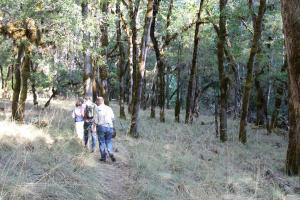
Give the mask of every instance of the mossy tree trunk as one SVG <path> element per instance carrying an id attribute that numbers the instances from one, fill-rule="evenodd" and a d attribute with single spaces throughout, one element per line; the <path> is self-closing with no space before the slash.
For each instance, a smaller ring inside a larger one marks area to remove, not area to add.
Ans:
<path id="1" fill-rule="evenodd" d="M 85 31 L 84 30 L 83 37 L 83 44 L 84 48 L 83 52 L 83 56 L 84 62 L 83 60 L 84 65 L 83 82 L 84 86 L 83 90 L 84 96 L 87 96 L 91 98 L 93 97 L 93 76 L 92 61 L 89 48 L 89 42 L 90 38 L 89 34 Z M 87 2 L 83 2 L 81 5 L 83 21 L 83 24 L 86 24 L 86 22 L 89 12 L 88 4 Z"/>
<path id="2" fill-rule="evenodd" d="M 20 122 L 24 122 L 25 105 L 27 97 L 28 87 L 28 80 L 30 77 L 30 67 L 31 63 L 30 56 L 29 52 L 25 52 L 25 57 L 23 62 L 21 66 L 22 66 L 21 71 L 21 84 L 19 102 L 18 111 L 19 120 Z"/>
<path id="3" fill-rule="evenodd" d="M 140 4 L 140 0 L 138 0 L 133 3 L 134 2 L 129 2 L 129 6 L 130 26 L 131 32 L 132 52 L 132 69 L 130 73 L 131 73 L 132 84 L 131 87 L 132 88 L 131 101 L 129 105 L 129 111 L 132 115 L 133 114 L 133 110 L 134 100 L 135 99 L 137 94 L 136 95 L 137 90 L 134 88 L 137 88 L 138 81 L 135 79 L 137 79 L 138 65 L 138 40 L 137 42 L 138 37 L 137 22 L 138 12 Z"/>
<path id="4" fill-rule="evenodd" d="M 14 67 L 14 78 L 13 89 L 12 108 L 12 119 L 15 120 L 20 120 L 19 111 L 18 113 L 19 105 L 19 99 L 21 87 L 21 67 L 25 53 L 25 44 L 21 43 L 19 47 L 18 45 L 18 53 L 16 63 Z"/>
<path id="5" fill-rule="evenodd" d="M 128 90 L 128 113 L 131 113 L 132 103 L 132 99 L 133 91 L 132 93 L 133 87 L 133 46 L 131 24 L 128 24 L 128 23 L 123 15 L 124 14 L 120 11 L 119 15 L 122 25 L 122 27 L 125 33 L 126 33 L 128 50 L 128 54 L 127 67 L 125 68 L 128 68 L 129 83 Z M 134 16 L 133 10 L 131 14 L 132 15 L 130 21 L 135 20 L 137 19 L 132 19 L 132 16 Z"/>
<path id="6" fill-rule="evenodd" d="M 25 104 L 27 98 L 28 84 L 28 80 L 30 77 L 30 68 L 31 62 L 30 57 L 30 53 L 26 48 L 25 44 L 22 43 L 18 48 L 18 52 L 17 61 L 15 66 L 15 70 L 14 74 L 15 78 L 13 91 L 12 110 L 12 119 L 18 121 L 22 123 L 24 122 Z"/>
<path id="7" fill-rule="evenodd" d="M 31 84 L 31 88 L 33 96 L 33 103 L 34 105 L 38 105 L 37 95 L 36 90 L 36 79 L 33 73 L 37 72 L 36 71 L 37 66 L 35 66 L 32 62 L 31 60 L 30 68 L 31 74 L 30 78 Z"/>
<path id="8" fill-rule="evenodd" d="M 167 66 L 166 75 L 166 87 L 165 91 L 167 92 L 165 92 L 166 98 L 166 108 L 169 109 L 170 109 L 170 73 L 171 71 L 170 66 Z"/>
<path id="9" fill-rule="evenodd" d="M 151 103 L 150 118 L 155 118 L 155 113 L 156 101 L 157 103 L 156 98 L 157 100 L 156 95 L 156 91 L 157 77 L 154 77 L 152 81 L 151 91 L 151 95 L 150 99 Z M 154 70 L 155 74 L 156 72 L 156 70 Z M 156 67 L 154 68 L 156 69 Z"/>
<path id="10" fill-rule="evenodd" d="M 164 111 L 165 107 L 165 62 L 164 51 L 163 49 L 159 47 L 159 44 L 157 39 L 155 35 L 156 19 L 158 12 L 160 4 L 160 0 L 154 0 L 153 11 L 153 18 L 150 31 L 150 35 L 153 45 L 154 51 L 155 51 L 157 66 L 157 77 L 158 75 L 157 87 L 159 95 L 158 104 L 160 108 L 160 121 L 163 122 L 165 121 L 165 115 Z"/>
<path id="11" fill-rule="evenodd" d="M 220 35 L 220 27 L 217 25 L 213 23 L 213 26 L 218 36 L 218 38 L 223 37 L 223 39 L 225 39 L 225 45 L 222 41 L 223 45 L 223 52 L 232 72 L 233 72 L 234 79 L 234 83 L 233 87 L 235 96 L 234 99 L 234 116 L 235 120 L 239 115 L 240 106 L 239 108 L 240 99 L 240 93 L 241 87 L 239 70 L 239 66 L 236 61 L 236 60 L 231 51 L 232 46 L 230 41 L 228 37 L 226 37 L 227 30 L 225 25 L 225 37 Z M 223 83 L 227 83 L 229 79 L 225 76 L 224 79 Z M 223 85 L 223 86 L 227 85 L 227 89 L 228 91 L 228 86 L 227 84 Z M 228 92 L 227 90 L 225 95 L 226 97 Z M 211 15 L 208 11 L 208 15 L 211 16 Z M 222 58 L 223 62 L 224 62 L 224 57 Z M 224 32 L 224 30 L 221 31 Z"/>
<path id="12" fill-rule="evenodd" d="M 231 44 L 227 36 L 226 39 L 226 46 L 224 47 L 224 51 L 226 58 L 227 59 L 231 70 L 232 70 L 234 77 L 234 83 L 233 87 L 234 93 L 234 117 L 236 120 L 239 116 L 240 110 L 241 90 L 241 84 L 240 77 L 239 66 L 230 50 L 231 46 Z"/>
<path id="13" fill-rule="evenodd" d="M 176 96 L 175 113 L 175 122 L 180 122 L 180 112 L 181 108 L 180 101 L 180 90 L 181 74 L 181 66 L 179 66 L 179 62 L 176 69 L 177 73 L 177 77 L 176 88 Z"/>
<path id="14" fill-rule="evenodd" d="M 247 123 L 247 117 L 251 90 L 253 83 L 252 84 L 253 74 L 253 69 L 254 63 L 258 48 L 259 41 L 261 37 L 262 29 L 262 25 L 263 17 L 265 12 L 266 4 L 266 0 L 260 0 L 260 4 L 258 14 L 255 20 L 253 20 L 254 26 L 254 32 L 251 45 L 250 54 L 247 64 L 247 69 L 246 80 L 244 84 L 243 92 L 242 105 L 240 124 L 239 135 L 239 139 L 242 143 L 246 143 L 247 141 L 246 129 Z M 252 0 L 248 1 L 252 3 Z"/>
<path id="15" fill-rule="evenodd" d="M 142 109 L 145 110 L 147 109 L 147 99 L 148 101 L 147 94 L 147 86 L 146 73 L 146 69 L 144 72 L 144 76 L 142 86 L 142 98 L 141 96 Z"/>
<path id="16" fill-rule="evenodd" d="M 140 105 L 142 90 L 142 86 L 144 75 L 145 67 L 147 52 L 147 46 L 151 23 L 153 16 L 153 0 L 148 0 L 147 5 L 147 10 L 145 16 L 144 29 L 143 36 L 141 40 L 141 44 L 140 51 L 138 66 L 139 68 L 135 71 L 136 73 L 135 77 L 136 77 L 134 87 L 133 105 L 131 123 L 129 131 L 129 135 L 130 135 L 136 138 L 139 137 L 138 124 Z"/>
<path id="17" fill-rule="evenodd" d="M 192 62 L 191 68 L 189 81 L 188 86 L 188 90 L 186 100 L 186 110 L 185 123 L 192 123 L 193 119 L 193 106 L 192 104 L 194 99 L 196 75 L 197 68 L 196 70 L 197 64 L 198 45 L 199 43 L 199 34 L 201 22 L 201 14 L 203 7 L 204 0 L 201 0 L 199 5 L 199 9 L 197 15 L 197 19 L 195 27 L 194 42 L 194 46 Z"/>
<path id="18" fill-rule="evenodd" d="M 0 62 L 0 70 L 1 74 L 0 72 L 1 78 L 1 89 L 4 89 L 4 84 L 5 80 L 4 79 L 3 67 Z"/>
<path id="19" fill-rule="evenodd" d="M 228 79 L 226 76 L 224 68 L 224 49 L 226 34 L 226 15 L 225 11 L 227 2 L 227 0 L 220 0 L 219 4 L 220 10 L 219 28 L 218 41 L 217 47 L 218 67 L 219 74 L 220 90 L 220 110 L 219 114 L 220 120 L 220 140 L 223 142 L 227 141 L 227 85 Z"/>
<path id="20" fill-rule="evenodd" d="M 126 63 L 125 62 L 125 54 L 124 47 L 121 40 L 122 39 L 121 20 L 121 16 L 119 16 L 117 20 L 116 23 L 117 39 L 119 54 L 118 70 L 119 82 L 119 100 L 120 114 L 120 118 L 126 119 L 125 108 L 124 101 L 125 103 L 125 72 L 126 74 L 125 67 Z M 116 4 L 116 13 L 119 15 L 121 14 L 120 9 L 120 0 L 118 0 Z"/>
<path id="21" fill-rule="evenodd" d="M 181 65 L 182 55 L 182 45 L 183 44 L 179 43 L 178 48 L 177 60 L 176 75 L 176 95 L 175 112 L 175 122 L 180 123 L 180 119 L 181 103 L 181 99 L 180 95 L 181 89 L 181 72 L 184 65 Z"/>
<path id="22" fill-rule="evenodd" d="M 108 73 L 107 58 L 108 38 L 108 25 L 107 20 L 103 20 L 100 26 L 101 38 L 100 37 L 101 42 L 101 46 L 103 50 L 102 50 L 101 54 L 101 58 L 102 58 L 104 62 L 103 63 L 105 64 L 100 65 L 100 80 L 101 78 L 100 87 L 100 97 L 101 95 L 104 99 L 106 105 L 110 104 L 109 103 L 109 94 L 108 89 L 109 91 L 108 84 Z M 100 6 L 101 6 L 101 10 L 103 14 L 105 17 L 106 18 L 108 14 L 108 11 L 109 1 L 101 1 Z"/>
<path id="23" fill-rule="evenodd" d="M 287 50 L 288 72 L 289 82 L 288 80 L 289 91 L 289 95 L 288 99 L 289 105 L 289 141 L 287 153 L 286 167 L 286 171 L 288 175 L 300 175 L 300 115 L 300 72 L 299 68 L 300 64 L 300 21 L 299 22 L 300 14 L 299 10 L 300 6 L 300 1 L 295 1 L 281 0 L 283 24 L 284 24 L 285 45 Z"/>

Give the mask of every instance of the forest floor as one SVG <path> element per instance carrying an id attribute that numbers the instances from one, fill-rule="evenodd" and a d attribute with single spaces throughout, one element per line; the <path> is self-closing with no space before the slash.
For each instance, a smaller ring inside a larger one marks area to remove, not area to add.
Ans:
<path id="1" fill-rule="evenodd" d="M 116 119 L 117 137 L 114 142 L 114 148 L 117 162 L 99 163 L 99 151 L 92 154 L 85 150 L 75 136 L 73 130 L 73 122 L 70 116 L 73 102 L 56 100 L 52 102 L 50 108 L 43 110 L 27 106 L 26 115 L 28 119 L 24 125 L 17 125 L 9 121 L 9 102 L 1 100 L 0 104 L 4 104 L 5 112 L 0 113 L 0 174 L 0 199 L 106 199 L 110 200 L 127 199 L 197 199 L 201 200 L 214 199 L 265 199 L 300 200 L 299 179 L 295 177 L 288 177 L 284 175 L 285 154 L 287 147 L 287 137 L 285 131 L 278 134 L 267 135 L 265 130 L 249 125 L 248 130 L 248 142 L 245 146 L 238 142 L 238 121 L 228 120 L 228 142 L 222 143 L 215 137 L 214 118 L 209 116 L 202 116 L 194 121 L 193 125 L 178 124 L 173 121 L 173 110 L 167 111 L 166 124 L 159 123 L 157 119 L 149 119 L 150 111 L 142 111 L 140 123 L 141 138 L 137 140 L 125 135 L 130 120 Z M 118 105 L 112 104 L 114 111 L 118 116 Z"/>

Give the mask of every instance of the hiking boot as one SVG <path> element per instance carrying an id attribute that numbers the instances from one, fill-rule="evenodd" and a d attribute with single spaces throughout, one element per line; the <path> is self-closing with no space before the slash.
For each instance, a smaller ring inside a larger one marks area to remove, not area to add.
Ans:
<path id="1" fill-rule="evenodd" d="M 100 158 L 99 161 L 102 162 L 106 162 L 106 158 Z"/>
<path id="2" fill-rule="evenodd" d="M 111 161 L 114 162 L 116 161 L 116 159 L 113 154 L 110 154 Z"/>

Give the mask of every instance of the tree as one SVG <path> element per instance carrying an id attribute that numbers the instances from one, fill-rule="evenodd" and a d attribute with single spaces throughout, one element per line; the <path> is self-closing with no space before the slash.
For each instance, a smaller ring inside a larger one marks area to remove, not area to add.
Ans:
<path id="1" fill-rule="evenodd" d="M 258 14 L 253 21 L 254 25 L 254 32 L 253 36 L 252 41 L 249 58 L 247 64 L 247 69 L 246 80 L 244 84 L 243 91 L 242 106 L 240 124 L 239 135 L 239 139 L 242 143 L 246 143 L 247 141 L 246 129 L 247 123 L 246 116 L 247 118 L 249 104 L 250 94 L 253 83 L 252 84 L 253 74 L 253 68 L 256 54 L 258 50 L 259 41 L 261 37 L 262 29 L 262 25 L 263 17 L 265 12 L 266 4 L 266 0 L 260 0 L 260 2 Z M 250 0 L 249 2 L 251 9 L 252 7 L 252 0 Z M 251 12 L 255 12 L 252 9 Z"/>
<path id="2" fill-rule="evenodd" d="M 124 47 L 122 41 L 121 19 L 120 2 L 120 0 L 118 0 L 116 3 L 116 9 L 117 19 L 116 23 L 117 35 L 117 42 L 119 50 L 118 74 L 119 76 L 119 98 L 120 114 L 120 118 L 126 119 L 125 108 L 124 101 L 125 103 L 125 63 L 125 56 Z"/>
<path id="3" fill-rule="evenodd" d="M 193 107 L 192 103 L 194 99 L 195 88 L 196 82 L 195 83 L 196 75 L 197 68 L 196 70 L 197 64 L 197 58 L 199 39 L 199 33 L 201 22 L 201 15 L 203 8 L 204 0 L 201 0 L 199 5 L 199 9 L 197 15 L 197 19 L 195 27 L 194 42 L 194 48 L 193 53 L 192 64 L 191 68 L 189 81 L 188 86 L 188 91 L 186 99 L 186 110 L 185 123 L 192 123 L 193 119 L 193 113 L 192 111 Z"/>
<path id="4" fill-rule="evenodd" d="M 135 77 L 137 77 L 133 80 L 135 81 L 134 88 L 133 105 L 131 121 L 131 123 L 129 131 L 129 135 L 133 136 L 134 137 L 139 137 L 138 126 L 139 112 L 140 108 L 140 104 L 142 92 L 142 87 L 144 75 L 147 52 L 148 47 L 147 47 L 150 29 L 151 23 L 153 16 L 153 0 L 148 0 L 147 4 L 147 8 L 145 16 L 144 29 L 143 35 L 141 41 L 140 52 L 138 66 L 139 67 L 135 72 Z"/>
<path id="5" fill-rule="evenodd" d="M 83 64 L 84 62 L 84 73 L 83 77 L 84 91 L 84 95 L 89 97 L 92 98 L 93 96 L 93 79 L 94 75 L 93 72 L 91 56 L 91 52 L 89 46 L 90 40 L 90 36 L 88 32 L 87 31 L 83 31 L 83 40 L 82 42 L 84 46 L 83 55 L 84 59 Z M 84 1 L 81 4 L 83 23 L 83 24 L 87 25 L 87 20 L 89 13 L 89 11 L 88 2 Z"/>
<path id="6" fill-rule="evenodd" d="M 108 24 L 106 21 L 108 20 L 103 20 L 100 25 L 101 38 L 100 36 L 102 50 L 101 53 L 101 58 L 107 62 L 103 62 L 100 66 L 100 77 L 101 81 L 100 86 L 100 96 L 102 96 L 104 98 L 105 102 L 108 106 L 109 102 L 108 85 L 108 75 L 107 58 L 108 54 L 107 56 L 108 48 L 107 50 L 108 42 Z M 105 19 L 106 18 L 107 18 L 109 3 L 109 1 L 107 0 L 100 2 L 101 11 L 103 14 Z"/>
<path id="7" fill-rule="evenodd" d="M 217 46 L 218 64 L 219 77 L 220 87 L 220 110 L 219 114 L 220 120 L 220 138 L 223 143 L 227 140 L 227 91 L 228 79 L 226 76 L 224 68 L 224 49 L 226 34 L 226 17 L 225 10 L 227 2 L 227 0 L 220 0 L 220 12 L 219 27 L 218 42 Z"/>
<path id="8" fill-rule="evenodd" d="M 159 98 L 158 102 L 160 109 L 160 120 L 161 122 L 165 122 L 165 110 L 164 112 L 165 106 L 165 68 L 166 64 L 164 48 L 160 48 L 158 41 L 155 36 L 155 30 L 156 20 L 160 4 L 160 0 L 154 0 L 153 9 L 153 18 L 151 26 L 150 33 L 151 38 L 155 52 L 157 62 L 157 66 L 158 84 L 157 84 L 159 92 Z M 171 0 L 170 3 L 168 15 L 168 19 L 170 18 L 172 7 L 173 0 Z M 169 25 L 169 23 L 168 22 L 167 25 L 167 29 Z"/>
<path id="9" fill-rule="evenodd" d="M 24 121 L 25 104 L 27 97 L 28 84 L 28 80 L 30 76 L 30 63 L 31 65 L 30 56 L 31 50 L 33 47 L 33 45 L 40 45 L 41 39 L 41 31 L 36 25 L 35 21 L 30 18 L 26 18 L 28 19 L 17 21 L 0 21 L 0 34 L 6 35 L 14 41 L 17 45 L 18 52 L 17 59 L 14 69 L 14 74 L 15 80 L 13 88 L 12 113 L 12 119 L 22 122 Z"/>
<path id="10" fill-rule="evenodd" d="M 286 51 L 287 51 L 288 72 L 289 82 L 288 80 L 289 92 L 288 102 L 289 106 L 289 143 L 287 153 L 286 167 L 286 171 L 288 175 L 300 175 L 300 126 L 299 122 L 300 118 L 300 84 L 299 86 L 300 74 L 299 68 L 300 62 L 300 54 L 299 50 L 300 46 L 300 26 L 299 19 L 300 15 L 299 11 L 300 3 L 299 1 L 293 1 L 281 0 L 283 25 L 284 29 Z"/>

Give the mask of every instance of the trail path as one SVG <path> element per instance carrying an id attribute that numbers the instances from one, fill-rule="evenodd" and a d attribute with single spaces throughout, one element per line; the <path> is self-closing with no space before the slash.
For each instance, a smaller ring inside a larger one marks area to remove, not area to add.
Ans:
<path id="1" fill-rule="evenodd" d="M 129 172 L 128 163 L 129 156 L 128 152 L 126 148 L 122 143 L 122 139 L 120 137 L 114 140 L 114 148 L 115 152 L 114 154 L 117 160 L 114 164 L 109 158 L 105 163 L 99 161 L 99 153 L 98 148 L 93 156 L 97 163 L 97 174 L 94 176 L 98 176 L 99 182 L 101 189 L 104 193 L 102 195 L 105 200 L 126 200 L 131 199 L 129 190 L 131 183 L 129 176 Z"/>

